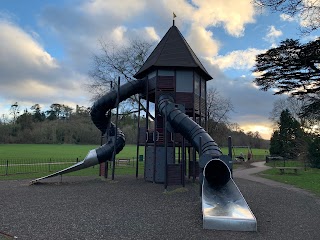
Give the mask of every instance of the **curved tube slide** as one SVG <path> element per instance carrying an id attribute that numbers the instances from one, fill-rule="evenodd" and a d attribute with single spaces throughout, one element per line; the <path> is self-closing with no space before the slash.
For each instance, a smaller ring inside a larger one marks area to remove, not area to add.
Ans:
<path id="1" fill-rule="evenodd" d="M 159 110 L 162 116 L 167 116 L 166 120 L 170 123 L 172 127 L 191 143 L 196 149 L 199 153 L 203 154 L 207 154 L 219 157 L 222 153 L 218 146 L 208 133 L 200 126 L 185 114 L 180 111 L 175 105 L 171 96 L 162 95 L 159 97 L 158 106 Z"/>
<path id="2" fill-rule="evenodd" d="M 109 160 L 112 156 L 114 149 L 114 144 L 111 140 L 109 142 L 95 149 L 89 151 L 89 152 L 83 161 L 77 163 L 67 168 L 47 176 L 42 177 L 31 181 L 30 184 L 33 184 L 41 180 L 52 177 L 84 169 Z M 118 94 L 116 90 L 113 90 L 108 93 L 95 102 L 91 110 L 91 117 L 93 122 L 100 131 L 105 134 L 108 128 L 108 120 L 105 114 L 110 110 L 116 107 L 117 99 Z M 145 81 L 141 80 L 136 80 L 127 83 L 121 86 L 119 93 L 119 102 L 120 102 L 139 92 L 143 92 L 145 85 Z M 116 153 L 118 153 L 122 150 L 125 145 L 125 137 L 122 131 L 118 128 L 115 142 L 116 146 Z M 111 123 L 111 129 L 115 129 L 114 124 Z"/>

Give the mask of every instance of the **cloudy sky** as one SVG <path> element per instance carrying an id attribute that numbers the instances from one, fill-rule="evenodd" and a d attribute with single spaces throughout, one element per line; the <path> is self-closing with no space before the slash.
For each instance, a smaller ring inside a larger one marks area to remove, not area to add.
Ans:
<path id="1" fill-rule="evenodd" d="M 127 43 L 131 38 L 141 37 L 158 42 L 172 25 L 172 11 L 177 15 L 176 25 L 182 33 L 214 79 L 209 82 L 209 87 L 216 87 L 223 97 L 231 100 L 236 111 L 231 114 L 231 121 L 237 123 L 246 131 L 259 131 L 264 138 L 269 138 L 272 126 L 268 118 L 274 102 L 278 97 L 273 96 L 271 92 L 262 92 L 252 84 L 253 76 L 251 71 L 255 60 L 255 55 L 263 52 L 286 38 L 301 38 L 298 28 L 301 23 L 300 19 L 292 19 L 282 14 L 271 13 L 267 10 L 254 8 L 250 0 L 89 0 L 31 0 L 27 1 L 15 0 L 0 0 L 0 114 L 7 114 L 11 105 L 17 101 L 22 108 L 29 108 L 37 102 L 46 109 L 53 103 L 61 103 L 73 106 L 78 105 L 91 106 L 90 97 L 83 84 L 88 82 L 88 72 L 92 65 L 92 55 L 99 52 L 99 38 L 106 42 Z M 303 37 L 302 42 L 316 36 L 317 32 L 311 36 Z"/>

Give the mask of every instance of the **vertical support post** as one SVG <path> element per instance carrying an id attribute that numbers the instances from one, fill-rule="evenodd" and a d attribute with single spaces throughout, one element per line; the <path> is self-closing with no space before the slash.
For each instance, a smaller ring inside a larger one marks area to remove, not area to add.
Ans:
<path id="1" fill-rule="evenodd" d="M 138 103 L 138 124 L 137 128 L 138 128 L 137 138 L 137 142 L 136 159 L 136 178 L 138 178 L 138 172 L 139 158 L 138 160 L 139 156 L 139 147 L 140 131 L 140 116 L 141 106 L 140 108 L 141 101 L 141 97 L 139 93 L 138 100 L 139 98 Z"/>
<path id="2" fill-rule="evenodd" d="M 232 149 L 232 138 L 230 135 L 228 138 L 228 156 L 229 156 L 231 160 L 231 165 L 233 160 Z M 233 167 L 231 167 L 231 174 L 233 177 Z"/>
<path id="3" fill-rule="evenodd" d="M 199 142 L 199 147 L 200 145 L 199 154 L 199 158 L 202 154 L 202 138 L 200 135 Z M 202 182 L 200 185 L 199 192 L 199 196 L 203 195 L 202 194 Z M 200 120 L 201 122 L 201 117 Z"/>
<path id="4" fill-rule="evenodd" d="M 191 157 L 190 146 L 187 147 L 188 159 L 188 179 L 190 179 L 191 167 Z"/>
<path id="5" fill-rule="evenodd" d="M 157 155 L 156 153 L 157 147 L 156 143 L 157 139 L 157 135 L 158 119 L 158 109 L 157 104 L 154 105 L 155 111 L 154 129 L 153 138 L 154 147 L 153 158 L 153 183 L 157 182 L 156 181 L 156 163 L 157 163 L 156 159 Z M 157 102 L 158 98 L 158 93 L 157 95 L 158 87 L 158 72 L 157 70 L 156 77 L 157 81 L 156 79 L 155 95 L 155 103 Z"/>
<path id="6" fill-rule="evenodd" d="M 117 93 L 116 108 L 116 112 L 115 129 L 114 146 L 113 157 L 112 161 L 113 159 L 112 165 L 113 163 L 112 170 L 112 180 L 114 180 L 115 170 L 115 164 L 116 148 L 117 133 L 118 127 L 118 116 L 119 112 L 120 92 L 120 77 L 118 77 Z"/>
<path id="7" fill-rule="evenodd" d="M 156 147 L 157 134 L 156 136 L 157 132 L 157 127 L 158 123 L 157 114 L 158 108 L 157 110 L 157 106 L 155 103 L 155 116 L 153 136 L 153 142 L 154 144 L 153 149 L 154 147 L 153 156 L 153 183 L 157 182 L 156 181 L 156 148 L 157 146 Z"/>
<path id="8" fill-rule="evenodd" d="M 196 173 L 196 151 L 194 147 L 192 149 L 193 166 L 193 184 L 195 181 L 196 175 L 195 177 Z"/>
<path id="9" fill-rule="evenodd" d="M 205 94 L 204 98 L 205 108 L 205 129 L 208 133 L 208 119 L 207 104 L 207 83 L 205 80 L 205 91 L 204 96 Z"/>
<path id="10" fill-rule="evenodd" d="M 228 138 L 228 155 L 232 160 L 233 155 L 232 157 L 232 138 L 230 135 Z"/>
<path id="11" fill-rule="evenodd" d="M 146 124 L 145 122 L 146 130 L 146 134 L 148 135 L 146 140 L 145 143 L 145 161 L 144 174 L 144 178 L 146 178 L 146 169 L 147 161 L 149 160 L 146 158 L 150 156 L 147 156 L 148 139 L 149 133 L 149 121 L 148 123 L 149 117 L 149 110 L 150 106 L 149 99 L 149 80 L 147 81 L 146 92 L 146 100 L 147 104 L 146 109 L 147 110 L 146 113 Z"/>
<path id="12" fill-rule="evenodd" d="M 165 189 L 167 189 L 168 183 L 168 161 L 167 156 L 168 158 L 167 149 L 168 145 L 167 140 L 167 111 L 165 111 L 165 116 L 163 120 L 164 130 L 164 134 L 165 150 Z M 166 103 L 166 110 L 167 108 L 167 101 Z"/>
<path id="13" fill-rule="evenodd" d="M 108 112 L 107 120 L 108 119 L 109 119 L 108 126 L 108 130 L 105 134 L 105 138 L 108 142 L 109 138 L 109 132 L 111 124 L 111 120 L 112 114 L 111 108 Z M 104 178 L 108 178 L 109 165 L 108 161 L 105 161 L 104 164 Z M 110 92 L 113 88 L 113 83 L 114 82 L 110 81 Z M 101 140 L 101 146 L 103 143 L 101 138 Z M 113 161 L 113 157 L 112 155 L 112 159 Z M 111 165 L 110 166 L 111 168 Z"/>
<path id="14" fill-rule="evenodd" d="M 181 178 L 183 187 L 185 187 L 185 180 L 186 160 L 185 145 L 185 139 L 183 136 L 182 141 L 182 160 L 181 169 L 182 167 L 181 172 Z"/>

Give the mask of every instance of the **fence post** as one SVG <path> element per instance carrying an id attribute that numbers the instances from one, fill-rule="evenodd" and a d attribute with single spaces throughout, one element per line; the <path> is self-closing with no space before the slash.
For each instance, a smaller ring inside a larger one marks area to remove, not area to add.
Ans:
<path id="1" fill-rule="evenodd" d="M 8 168 L 9 162 L 10 161 L 6 160 L 6 177 L 8 174 Z"/>

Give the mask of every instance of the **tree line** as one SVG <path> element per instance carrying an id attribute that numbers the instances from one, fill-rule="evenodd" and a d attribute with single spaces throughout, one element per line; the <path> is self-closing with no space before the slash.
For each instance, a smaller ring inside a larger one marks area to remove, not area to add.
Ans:
<path id="1" fill-rule="evenodd" d="M 0 143 L 24 143 L 47 144 L 58 144 L 62 143 L 79 144 L 96 144 L 100 142 L 99 138 L 100 134 L 91 121 L 89 113 L 90 109 L 82 106 L 82 107 L 77 106 L 75 111 L 69 106 L 57 103 L 51 104 L 49 110 L 42 111 L 40 105 L 36 104 L 30 107 L 30 109 L 24 109 L 21 114 L 19 104 L 16 103 L 11 106 L 9 117 L 3 114 L 0 123 Z"/>
<path id="2" fill-rule="evenodd" d="M 0 143 L 7 144 L 11 143 L 46 144 L 92 144 L 99 145 L 101 142 L 101 133 L 92 122 L 90 116 L 90 108 L 81 106 L 78 106 L 74 109 L 66 105 L 57 103 L 51 104 L 49 110 L 42 111 L 39 104 L 35 104 L 28 109 L 24 109 L 21 114 L 18 102 L 12 105 L 10 112 L 11 118 L 2 115 L 0 122 Z M 208 131 L 220 146 L 227 146 L 227 140 L 228 136 L 232 136 L 235 145 L 244 145 L 256 148 L 267 148 L 269 142 L 262 139 L 258 132 L 253 133 L 251 132 L 246 133 L 235 124 L 228 123 L 228 115 L 224 112 L 224 119 L 215 111 L 216 116 L 210 115 L 208 122 Z M 138 117 L 136 113 L 122 112 L 119 116 L 119 128 L 126 134 L 126 144 L 136 144 L 138 131 L 137 127 Z M 141 127 L 146 122 L 145 117 L 141 116 L 140 121 Z M 113 114 L 112 121 L 115 121 L 115 114 Z M 149 120 L 151 125 L 152 120 Z"/>

